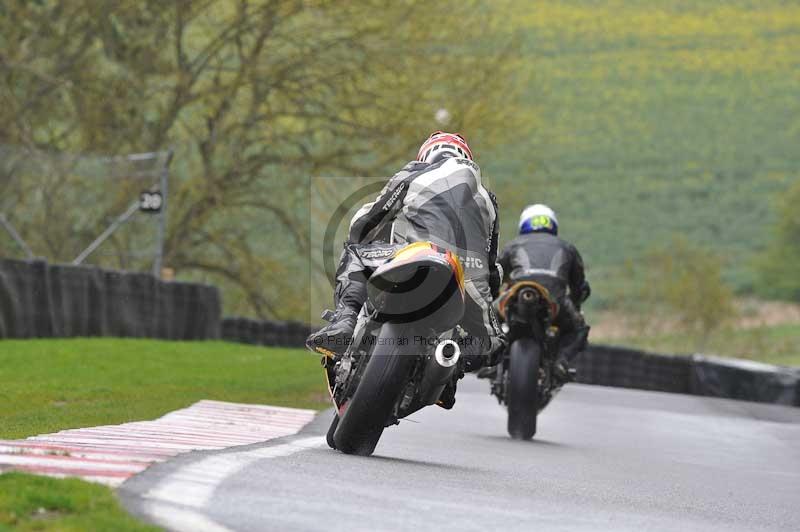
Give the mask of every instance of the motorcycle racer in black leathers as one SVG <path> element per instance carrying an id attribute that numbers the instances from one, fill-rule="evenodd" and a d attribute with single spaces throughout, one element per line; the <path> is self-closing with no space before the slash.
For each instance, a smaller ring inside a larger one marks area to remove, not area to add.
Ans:
<path id="1" fill-rule="evenodd" d="M 554 323 L 561 333 L 558 360 L 556 366 L 556 377 L 564 381 L 570 380 L 570 365 L 586 345 L 590 328 L 586 323 L 580 311 L 581 304 L 589 297 L 591 290 L 585 276 L 583 260 L 575 246 L 558 237 L 558 221 L 554 211 L 545 205 L 537 204 L 523 210 L 519 223 L 520 235 L 504 247 L 499 258 L 506 280 L 512 283 L 529 280 L 537 282 L 546 288 L 558 306 L 558 311 Z"/>
<path id="2" fill-rule="evenodd" d="M 465 349 L 464 358 L 467 371 L 473 371 L 490 362 L 491 356 L 503 347 L 503 338 L 492 305 L 492 298 L 498 294 L 501 276 L 496 263 L 498 240 L 498 223 L 496 197 L 481 184 L 481 173 L 464 138 L 459 135 L 437 131 L 424 142 L 415 161 L 410 162 L 389 180 L 375 200 L 362 206 L 351 220 L 349 232 L 336 274 L 334 296 L 335 311 L 327 318 L 331 323 L 308 337 L 306 344 L 309 349 L 325 354 L 344 352 L 352 338 L 357 316 L 367 297 L 367 280 L 375 269 L 392 256 L 396 250 L 411 242 L 428 241 L 450 250 L 458 256 L 464 268 L 466 309 L 460 325 L 471 337 L 471 349 Z"/>

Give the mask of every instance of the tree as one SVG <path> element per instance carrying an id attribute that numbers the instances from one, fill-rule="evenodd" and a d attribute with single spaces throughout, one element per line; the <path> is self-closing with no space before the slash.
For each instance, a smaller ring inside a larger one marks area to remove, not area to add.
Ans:
<path id="1" fill-rule="evenodd" d="M 778 220 L 772 231 L 772 238 L 758 266 L 760 277 L 760 283 L 759 290 L 766 296 L 774 298 L 800 302 L 800 180 L 787 190 L 776 203 L 776 209 L 778 213 Z"/>
<path id="2" fill-rule="evenodd" d="M 648 253 L 644 262 L 646 269 L 639 292 L 641 301 L 645 306 L 650 319 L 666 319 L 675 318 L 680 328 L 694 337 L 697 349 L 704 348 L 711 333 L 717 330 L 734 315 L 733 292 L 722 279 L 722 261 L 712 253 L 693 246 L 683 237 L 675 237 L 670 244 L 655 249 Z"/>
<path id="3" fill-rule="evenodd" d="M 434 111 L 447 106 L 450 128 L 464 132 L 481 146 L 506 140 L 503 134 L 515 120 L 511 79 L 524 82 L 515 59 L 515 41 L 507 38 L 501 50 L 488 48 L 491 33 L 506 29 L 494 4 L 477 1 L 443 1 L 434 10 L 458 16 L 431 16 L 431 4 L 421 1 L 245 0 L 199 0 L 119 2 L 100 0 L 43 0 L 39 2 L 12 1 L 0 5 L 0 122 L 0 142 L 51 150 L 117 154 L 176 147 L 170 186 L 170 217 L 165 261 L 185 278 L 206 279 L 223 286 L 229 311 L 276 317 L 308 317 L 297 288 L 317 265 L 308 263 L 309 216 L 306 191 L 309 175 L 386 175 L 408 159 L 419 140 L 435 128 Z M 47 234 L 45 221 L 28 218 L 27 231 L 37 252 L 62 261 L 59 244 L 75 233 L 68 222 L 49 245 L 37 236 Z M 58 208 L 50 207 L 48 224 L 58 224 Z M 121 198 L 103 214 L 106 219 L 126 201 Z M 25 194 L 15 215 L 25 218 Z"/>

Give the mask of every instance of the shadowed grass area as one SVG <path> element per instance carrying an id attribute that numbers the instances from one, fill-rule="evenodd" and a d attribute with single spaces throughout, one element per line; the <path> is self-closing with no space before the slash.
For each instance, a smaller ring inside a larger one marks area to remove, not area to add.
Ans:
<path id="1" fill-rule="evenodd" d="M 739 330 L 723 330 L 710 336 L 705 347 L 701 351 L 706 354 L 744 358 L 779 365 L 800 367 L 800 325 L 794 324 L 770 326 Z M 636 337 L 610 340 L 607 342 L 616 345 L 634 347 L 662 353 L 693 353 L 698 351 L 691 337 L 677 333 L 659 335 Z M 602 339 L 591 339 L 603 344 Z"/>
<path id="2" fill-rule="evenodd" d="M 0 475 L 0 532 L 15 530 L 79 532 L 90 530 L 101 530 L 125 532 L 132 531 L 155 531 L 160 529 L 139 522 L 125 512 L 109 488 L 75 479 L 56 479 L 12 472 Z"/>
<path id="3" fill-rule="evenodd" d="M 170 411 L 187 406 L 201 399 L 206 399 L 312 408 L 328 406 L 324 378 L 317 357 L 303 350 L 259 347 L 223 342 L 177 342 L 131 339 L 78 339 L 2 340 L 0 346 L 0 438 L 18 438 L 65 429 L 156 418 Z"/>

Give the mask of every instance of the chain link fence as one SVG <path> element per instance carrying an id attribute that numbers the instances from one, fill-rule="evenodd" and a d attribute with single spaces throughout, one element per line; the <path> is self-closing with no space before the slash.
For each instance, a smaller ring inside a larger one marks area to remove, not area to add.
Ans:
<path id="1" fill-rule="evenodd" d="M 166 226 L 168 171 L 172 156 L 172 151 L 110 156 L 48 152 L 29 147 L 0 145 L 0 256 L 26 259 L 43 258 L 51 262 L 96 265 L 130 271 L 149 271 L 160 277 Z"/>

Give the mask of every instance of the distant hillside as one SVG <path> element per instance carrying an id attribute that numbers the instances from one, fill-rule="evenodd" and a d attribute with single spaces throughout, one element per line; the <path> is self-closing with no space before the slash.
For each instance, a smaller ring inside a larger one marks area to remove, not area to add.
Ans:
<path id="1" fill-rule="evenodd" d="M 762 250 L 774 216 L 772 208 L 775 197 L 791 182 L 800 178 L 800 3 L 772 0 L 695 2 L 686 0 L 566 1 L 520 2 L 516 2 L 518 14 L 508 20 L 523 27 L 525 58 L 535 65 L 535 79 L 526 96 L 529 113 L 540 116 L 532 136 L 483 155 L 484 173 L 491 175 L 503 209 L 504 238 L 513 236 L 518 212 L 527 202 L 546 201 L 559 211 L 564 235 L 575 241 L 584 252 L 598 291 L 595 305 L 607 300 L 620 283 L 622 263 L 679 233 L 720 253 L 727 262 L 726 277 L 742 292 L 753 286 L 752 260 Z"/>

